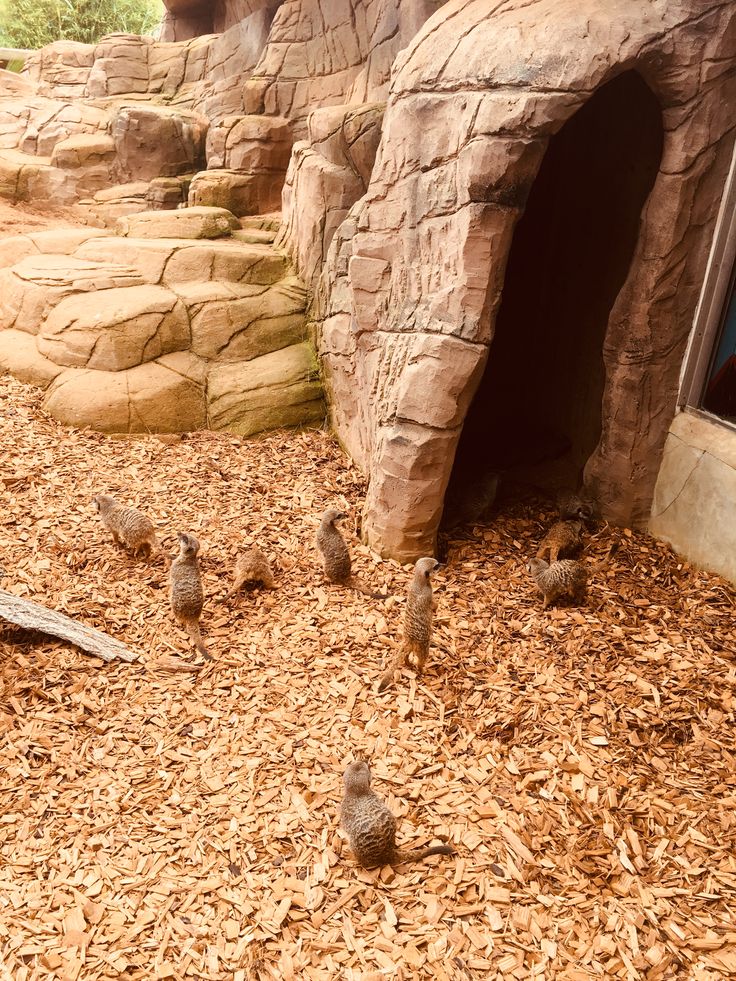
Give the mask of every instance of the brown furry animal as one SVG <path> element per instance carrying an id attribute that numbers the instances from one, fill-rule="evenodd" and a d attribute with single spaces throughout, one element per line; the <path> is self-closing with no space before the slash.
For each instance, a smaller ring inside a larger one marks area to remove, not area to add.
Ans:
<path id="1" fill-rule="evenodd" d="M 592 501 L 584 493 L 580 494 L 568 489 L 560 489 L 555 497 L 561 520 L 579 520 L 587 523 L 593 519 L 595 509 Z"/>
<path id="2" fill-rule="evenodd" d="M 147 560 L 154 553 L 162 552 L 156 536 L 153 523 L 146 515 L 134 508 L 119 504 L 112 495 L 99 494 L 93 498 L 93 505 L 98 512 L 103 526 L 112 536 L 114 542 L 132 550 L 135 557 L 144 549 Z"/>
<path id="3" fill-rule="evenodd" d="M 431 576 L 440 564 L 433 557 L 422 557 L 415 563 L 414 572 L 407 591 L 407 599 L 404 620 L 403 645 L 398 654 L 391 660 L 379 682 L 378 691 L 383 691 L 392 681 L 394 674 L 411 655 L 415 657 L 417 674 L 422 674 L 430 647 L 434 603 Z"/>
<path id="4" fill-rule="evenodd" d="M 274 587 L 274 578 L 272 568 L 268 559 L 262 550 L 257 547 L 252 547 L 239 555 L 236 561 L 233 585 L 227 595 L 228 599 L 240 590 L 245 583 L 259 583 L 269 590 Z"/>
<path id="5" fill-rule="evenodd" d="M 396 820 L 386 805 L 370 788 L 371 774 L 367 762 L 357 761 L 348 765 L 343 777 L 345 790 L 340 813 L 341 826 L 348 834 L 352 850 L 357 860 L 363 867 L 368 868 L 389 864 L 393 865 L 408 861 L 416 861 L 433 854 L 453 855 L 453 848 L 448 845 L 439 845 L 413 851 L 400 850 L 396 845 Z"/>
<path id="6" fill-rule="evenodd" d="M 560 597 L 569 596 L 574 602 L 584 603 L 586 599 L 588 578 L 604 567 L 617 548 L 618 543 L 614 543 L 602 561 L 591 567 L 580 561 L 565 559 L 549 563 L 539 558 L 534 558 L 529 561 L 527 568 L 544 597 L 543 610 Z"/>
<path id="7" fill-rule="evenodd" d="M 170 602 L 172 611 L 177 621 L 183 625 L 196 648 L 203 655 L 208 657 L 201 635 L 199 623 L 204 601 L 204 596 L 197 556 L 200 548 L 199 541 L 192 535 L 178 532 L 179 553 L 172 563 L 170 570 Z"/>
<path id="8" fill-rule="evenodd" d="M 322 557 L 323 568 L 326 577 L 330 583 L 347 584 L 351 577 L 351 560 L 348 548 L 337 525 L 338 522 L 347 518 L 347 514 L 336 509 L 330 508 L 323 513 L 320 525 L 316 535 L 315 542 Z"/>
<path id="9" fill-rule="evenodd" d="M 548 552 L 550 564 L 556 562 L 560 555 L 573 553 L 581 547 L 583 523 L 579 521 L 557 521 L 549 530 L 540 544 L 537 554 L 537 558 L 544 558 Z"/>
<path id="10" fill-rule="evenodd" d="M 374 598 L 386 599 L 385 594 L 373 592 L 358 579 L 352 575 L 351 559 L 348 547 L 337 525 L 339 521 L 346 519 L 348 515 L 343 512 L 330 508 L 323 513 L 320 525 L 315 538 L 315 544 L 321 555 L 325 575 L 329 582 L 353 588 L 365 595 Z"/>

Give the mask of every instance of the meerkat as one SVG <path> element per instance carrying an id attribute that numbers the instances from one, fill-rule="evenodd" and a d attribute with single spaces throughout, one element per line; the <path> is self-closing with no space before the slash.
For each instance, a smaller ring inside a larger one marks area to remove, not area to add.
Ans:
<path id="1" fill-rule="evenodd" d="M 592 501 L 584 495 L 580 495 L 568 489 L 563 489 L 559 490 L 556 496 L 556 502 L 561 520 L 580 520 L 584 522 L 590 522 L 594 515 L 594 509 Z"/>
<path id="2" fill-rule="evenodd" d="M 93 497 L 93 505 L 99 514 L 102 524 L 112 536 L 114 542 L 132 550 L 135 557 L 144 549 L 147 560 L 154 553 L 163 553 L 155 534 L 154 525 L 146 515 L 134 508 L 120 504 L 110 495 L 101 494 Z"/>
<path id="3" fill-rule="evenodd" d="M 403 642 L 401 650 L 392 658 L 379 682 L 378 691 L 382 693 L 392 680 L 394 674 L 411 655 L 415 657 L 417 674 L 422 673 L 428 655 L 431 638 L 432 619 L 435 605 L 433 595 L 431 577 L 440 564 L 432 557 L 422 557 L 415 563 L 413 575 L 408 588 L 403 630 Z"/>
<path id="4" fill-rule="evenodd" d="M 348 834 L 351 848 L 358 862 L 365 868 L 399 864 L 406 861 L 417 861 L 434 854 L 453 855 L 454 851 L 450 845 L 439 845 L 411 851 L 399 849 L 396 845 L 396 819 L 386 805 L 370 787 L 371 773 L 366 761 L 357 761 L 348 765 L 344 774 L 344 793 L 340 815 L 341 826 Z"/>
<path id="5" fill-rule="evenodd" d="M 193 644 L 202 655 L 208 657 L 201 635 L 199 621 L 204 601 L 204 596 L 197 555 L 200 547 L 198 540 L 192 535 L 179 532 L 177 536 L 179 543 L 179 553 L 172 563 L 170 569 L 170 603 L 175 619 L 185 627 Z"/>
<path id="6" fill-rule="evenodd" d="M 257 547 L 252 547 L 239 555 L 236 561 L 233 585 L 225 598 L 229 598 L 239 591 L 245 583 L 259 583 L 269 590 L 274 587 L 274 578 L 271 564 L 262 550 Z"/>
<path id="7" fill-rule="evenodd" d="M 559 521 L 552 525 L 544 537 L 537 552 L 537 558 L 544 558 L 547 552 L 549 556 L 549 563 L 555 563 L 561 555 L 574 552 L 582 546 L 582 535 L 583 523 L 579 521 L 571 521 Z"/>
<path id="8" fill-rule="evenodd" d="M 321 555 L 325 577 L 331 583 L 348 586 L 368 596 L 385 599 L 387 595 L 371 591 L 359 580 L 352 575 L 350 551 L 336 523 L 349 517 L 346 513 L 331 508 L 324 511 L 315 539 L 315 544 Z"/>
<path id="9" fill-rule="evenodd" d="M 569 596 L 575 602 L 583 604 L 586 600 L 588 578 L 603 568 L 617 549 L 618 543 L 612 544 L 603 560 L 591 567 L 577 560 L 564 559 L 548 563 L 540 558 L 532 558 L 526 566 L 544 597 L 543 610 L 560 597 Z"/>

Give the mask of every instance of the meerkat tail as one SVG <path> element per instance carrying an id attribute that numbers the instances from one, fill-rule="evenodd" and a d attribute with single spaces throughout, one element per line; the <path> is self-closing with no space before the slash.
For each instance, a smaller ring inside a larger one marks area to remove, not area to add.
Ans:
<path id="1" fill-rule="evenodd" d="M 349 585 L 357 591 L 370 598 L 379 599 L 385 599 L 389 597 L 387 593 L 374 592 L 361 581 L 353 578 L 349 581 Z"/>
<path id="2" fill-rule="evenodd" d="M 192 642 L 201 655 L 209 659 L 210 659 L 210 655 L 207 652 L 202 638 L 200 628 L 198 623 L 188 622 L 186 626 L 187 631 Z"/>
<path id="3" fill-rule="evenodd" d="M 620 543 L 619 541 L 615 541 L 611 545 L 608 550 L 603 559 L 595 565 L 589 570 L 589 576 L 599 571 L 605 567 L 609 561 L 617 551 Z"/>
<path id="4" fill-rule="evenodd" d="M 395 655 L 391 659 L 379 682 L 378 689 L 379 693 L 383 692 L 392 682 L 396 671 L 399 670 L 405 658 L 405 652 L 402 650 Z"/>
<path id="5" fill-rule="evenodd" d="M 454 849 L 449 845 L 438 845 L 416 850 L 405 850 L 397 849 L 394 854 L 393 863 L 397 864 L 422 860 L 424 858 L 432 855 L 439 854 L 450 856 L 454 854 Z"/>

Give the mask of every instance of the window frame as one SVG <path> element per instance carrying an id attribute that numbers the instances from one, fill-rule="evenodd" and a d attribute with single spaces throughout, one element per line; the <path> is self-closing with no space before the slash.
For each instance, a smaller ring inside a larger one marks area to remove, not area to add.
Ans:
<path id="1" fill-rule="evenodd" d="M 694 319 L 694 324 L 685 359 L 677 407 L 699 413 L 733 430 L 735 424 L 704 409 L 702 405 L 709 374 L 732 290 L 736 284 L 736 151 L 735 147 L 716 222 L 713 240 L 701 293 Z"/>

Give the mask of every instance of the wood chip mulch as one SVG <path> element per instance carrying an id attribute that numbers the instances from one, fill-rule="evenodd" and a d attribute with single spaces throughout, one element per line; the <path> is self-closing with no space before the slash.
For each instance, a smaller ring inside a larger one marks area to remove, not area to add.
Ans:
<path id="1" fill-rule="evenodd" d="M 0 626 L 0 978 L 7 979 L 366 979 L 719 979 L 736 975 L 736 618 L 733 589 L 718 577 L 693 569 L 647 536 L 603 529 L 588 544 L 589 557 L 604 555 L 612 533 L 622 537 L 617 556 L 591 583 L 588 605 L 546 611 L 524 568 L 551 517 L 550 507 L 532 499 L 507 502 L 494 520 L 451 541 L 448 564 L 437 574 L 437 642 L 423 680 L 408 671 L 381 697 L 374 690 L 381 663 L 398 643 L 407 571 L 352 541 L 357 575 L 392 596 L 382 601 L 322 583 L 311 544 L 320 511 L 332 504 L 359 516 L 365 484 L 326 432 L 275 433 L 255 442 L 207 432 L 168 438 L 116 439 L 63 429 L 40 410 L 37 391 L 0 378 L 0 540 L 1 588 L 52 607 L 118 638 L 140 655 L 134 664 L 104 662 L 42 635 Z M 168 549 L 181 529 L 200 538 L 207 601 L 201 626 L 214 662 L 199 672 L 175 670 L 191 652 L 168 610 L 164 563 L 141 563 L 110 543 L 89 502 L 105 490 L 151 514 Z M 449 839 L 457 855 L 369 872 L 356 867 L 338 822 L 342 770 L 358 752 L 370 757 L 376 789 L 398 815 L 403 848 Z M 260 544 L 278 572 L 274 591 L 250 591 L 224 603 L 237 550 Z"/>

